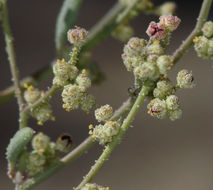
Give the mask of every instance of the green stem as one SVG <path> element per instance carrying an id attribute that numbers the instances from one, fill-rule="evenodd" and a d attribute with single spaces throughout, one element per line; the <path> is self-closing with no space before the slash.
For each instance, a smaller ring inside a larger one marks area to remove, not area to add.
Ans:
<path id="1" fill-rule="evenodd" d="M 203 0 L 202 6 L 200 10 L 200 11 L 195 28 L 193 30 L 191 33 L 186 39 L 174 53 L 173 56 L 173 62 L 175 63 L 179 62 L 178 61 L 188 49 L 192 46 L 193 42 L 193 40 L 196 36 L 200 34 L 203 24 L 205 23 L 208 17 L 212 2 L 212 0 Z"/>
<path id="2" fill-rule="evenodd" d="M 11 72 L 12 76 L 12 80 L 14 84 L 14 88 L 17 99 L 17 100 L 19 107 L 20 112 L 24 107 L 24 100 L 22 96 L 22 93 L 19 78 L 19 72 L 16 63 L 16 59 L 14 47 L 13 40 L 13 38 L 11 30 L 9 23 L 8 13 L 6 0 L 2 1 L 1 9 L 2 23 L 3 30 L 5 38 L 6 48 L 8 56 L 10 67 Z"/>
<path id="3" fill-rule="evenodd" d="M 80 190 L 84 185 L 92 180 L 101 167 L 102 167 L 106 160 L 108 160 L 109 157 L 114 149 L 121 141 L 125 133 L 129 127 L 136 115 L 136 114 L 145 98 L 148 93 L 150 89 L 149 85 L 147 84 L 143 86 L 134 104 L 130 111 L 125 120 L 124 120 L 119 133 L 116 137 L 114 137 L 113 141 L 107 145 L 106 146 L 103 152 L 99 158 L 96 162 L 91 168 L 91 169 L 88 174 L 87 174 L 83 180 L 75 190 Z"/>

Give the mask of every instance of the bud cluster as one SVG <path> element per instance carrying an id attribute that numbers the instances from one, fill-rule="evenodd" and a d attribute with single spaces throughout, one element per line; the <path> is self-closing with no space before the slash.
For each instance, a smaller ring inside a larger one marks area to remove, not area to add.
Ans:
<path id="1" fill-rule="evenodd" d="M 194 42 L 194 46 L 195 50 L 196 51 L 198 56 L 204 58 L 213 58 L 213 22 L 211 21 L 207 21 L 203 26 L 202 31 L 202 35 L 200 36 L 196 36 L 193 41 Z"/>
<path id="2" fill-rule="evenodd" d="M 73 146 L 72 141 L 69 135 L 62 135 L 58 138 L 56 142 L 52 142 L 49 137 L 41 132 L 40 132 L 33 137 L 32 142 L 32 151 L 30 152 L 26 152 L 23 154 L 21 154 L 18 167 L 21 171 L 22 172 L 26 172 L 30 175 L 28 176 L 33 176 L 40 172 L 41 172 L 46 168 L 50 166 L 51 164 L 59 159 L 59 152 L 67 152 L 71 150 L 72 146 Z"/>
<path id="3" fill-rule="evenodd" d="M 38 120 L 38 124 L 41 125 L 43 125 L 44 122 L 50 119 L 52 120 L 56 120 L 55 119 L 52 115 L 52 111 L 51 106 L 48 102 L 43 102 L 38 105 L 39 106 L 34 107 L 31 109 L 31 113 L 32 117 L 36 118 Z M 34 104 L 35 102 L 43 96 L 43 92 L 36 88 L 31 85 L 29 87 L 26 83 L 25 85 L 26 89 L 24 93 L 24 98 L 26 102 L 30 105 Z"/>
<path id="4" fill-rule="evenodd" d="M 117 135 L 119 131 L 121 123 L 118 121 L 111 121 L 110 119 L 112 118 L 113 114 L 113 109 L 111 106 L 107 105 L 105 105 L 95 110 L 95 116 L 98 122 L 104 122 L 104 124 L 95 125 L 97 126 L 93 127 L 91 124 L 89 127 L 90 130 L 89 133 L 92 137 L 94 140 L 99 141 L 99 144 L 104 145 L 112 141 L 113 137 Z"/>

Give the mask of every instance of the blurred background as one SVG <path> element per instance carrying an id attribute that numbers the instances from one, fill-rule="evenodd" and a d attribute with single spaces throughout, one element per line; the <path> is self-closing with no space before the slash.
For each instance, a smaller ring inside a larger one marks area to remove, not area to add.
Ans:
<path id="1" fill-rule="evenodd" d="M 183 118 L 174 122 L 167 120 L 158 120 L 149 116 L 146 108 L 147 102 L 144 103 L 133 124 L 133 128 L 129 129 L 123 141 L 115 150 L 93 181 L 104 186 L 109 186 L 111 190 L 199 190 L 213 190 L 213 184 L 213 76 L 212 61 L 199 59 L 192 48 L 179 62 L 170 73 L 170 78 L 174 81 L 178 71 L 183 68 L 192 70 L 196 80 L 197 87 L 191 90 L 182 90 L 178 93 L 183 111 Z M 16 1 L 9 0 L 9 12 L 12 30 L 15 38 L 15 47 L 17 55 L 17 60 L 21 77 L 26 76 L 46 65 L 48 65 L 55 56 L 54 35 L 56 17 L 63 1 L 49 0 L 39 0 L 35 1 L 23 0 Z M 105 74 L 106 80 L 99 86 L 92 87 L 90 92 L 94 94 L 99 105 L 110 104 L 116 109 L 127 97 L 127 90 L 133 83 L 133 75 L 126 71 L 121 59 L 123 44 L 109 37 L 92 49 L 92 58 L 98 62 Z M 59 92 L 52 98 L 54 113 L 56 117 L 56 122 L 48 122 L 42 127 L 37 125 L 32 118 L 29 125 L 37 131 L 42 131 L 50 136 L 54 141 L 63 131 L 71 134 L 76 145 L 88 136 L 88 125 L 95 122 L 93 114 L 87 115 L 82 110 L 67 112 L 63 110 Z M 77 161 L 73 163 L 34 189 L 39 190 L 49 189 L 54 190 L 66 190 L 71 189 L 79 183 L 102 152 L 102 147 L 96 145 Z M 0 189 L 5 190 L 13 189 L 13 185 L 6 175 L 7 165 L 5 158 L 5 149 L 10 139 L 18 128 L 18 109 L 15 99 L 0 105 Z M 173 34 L 168 53 L 171 54 L 182 42 L 194 27 L 202 0 L 190 0 L 186 1 L 176 0 L 178 7 L 177 14 L 182 20 L 180 27 Z M 76 25 L 89 29 L 115 4 L 115 0 L 86 0 L 83 5 Z M 11 76 L 5 50 L 5 44 L 3 39 L 2 28 L 0 28 L 0 88 L 3 89 L 11 84 Z M 147 38 L 145 31 L 150 21 L 158 20 L 157 16 L 147 16 L 142 14 L 130 23 L 134 28 L 137 36 Z M 50 78 L 38 86 L 45 90 L 52 83 Z M 163 3 L 163 0 L 155 0 L 156 5 Z M 212 11 L 209 20 L 213 18 Z"/>

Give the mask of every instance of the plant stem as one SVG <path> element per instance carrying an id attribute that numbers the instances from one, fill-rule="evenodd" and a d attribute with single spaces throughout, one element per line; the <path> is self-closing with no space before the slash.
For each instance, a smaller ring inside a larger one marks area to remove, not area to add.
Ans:
<path id="1" fill-rule="evenodd" d="M 33 178 L 34 183 L 27 188 L 21 190 L 29 190 L 36 186 L 48 178 L 53 175 L 66 166 L 70 163 L 74 161 L 78 158 L 86 151 L 95 144 L 92 138 L 90 137 L 88 137 L 77 147 L 72 151 L 62 158 L 61 159 L 59 162 L 48 168 L 44 171 Z M 121 107 L 117 109 L 111 119 L 112 120 L 116 120 L 123 116 L 130 110 L 135 100 L 130 98 L 125 101 Z M 20 189 L 24 186 L 24 184 L 20 186 Z"/>
<path id="2" fill-rule="evenodd" d="M 206 21 L 208 17 L 212 2 L 212 0 L 203 0 L 202 6 L 200 10 L 200 11 L 195 28 L 193 30 L 189 36 L 186 39 L 174 53 L 172 57 L 173 57 L 173 62 L 175 63 L 179 62 L 178 61 L 183 55 L 191 46 L 193 44 L 193 40 L 201 31 L 203 25 Z"/>
<path id="3" fill-rule="evenodd" d="M 148 84 L 145 84 L 142 88 L 134 104 L 126 118 L 123 122 L 120 131 L 116 137 L 114 137 L 113 141 L 107 145 L 106 146 L 103 152 L 99 158 L 96 162 L 91 168 L 91 169 L 87 175 L 85 176 L 83 180 L 75 190 L 80 190 L 86 183 L 90 182 L 102 166 L 109 157 L 114 149 L 121 141 L 125 133 L 129 127 L 136 115 L 136 114 L 144 100 L 150 89 Z"/>
<path id="4" fill-rule="evenodd" d="M 14 47 L 13 42 L 13 38 L 9 23 L 8 12 L 7 7 L 6 0 L 5 0 L 3 1 L 2 2 L 1 9 L 2 21 L 2 25 L 5 38 L 6 48 L 8 56 L 10 67 L 11 72 L 12 76 L 12 80 L 14 84 L 15 93 L 17 98 L 18 106 L 19 104 L 19 108 L 20 112 L 24 107 L 24 103 L 25 105 L 22 95 L 21 88 L 19 80 L 19 72 L 16 63 L 16 59 Z"/>

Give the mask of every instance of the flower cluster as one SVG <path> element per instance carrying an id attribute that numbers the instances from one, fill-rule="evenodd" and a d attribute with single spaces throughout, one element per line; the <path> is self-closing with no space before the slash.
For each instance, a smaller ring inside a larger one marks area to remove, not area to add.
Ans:
<path id="1" fill-rule="evenodd" d="M 176 89 L 183 88 L 191 88 L 195 86 L 195 84 L 193 78 L 192 73 L 184 69 L 179 72 L 177 76 L 177 83 L 176 87 L 172 85 L 172 83 L 168 80 L 169 79 L 165 80 L 158 81 L 156 87 L 153 91 L 153 95 L 154 97 L 147 106 L 148 110 L 148 113 L 152 116 L 156 117 L 159 119 L 163 119 L 167 117 L 167 116 L 173 121 L 180 118 L 182 114 L 182 111 L 179 104 L 179 98 L 174 94 Z"/>
<path id="2" fill-rule="evenodd" d="M 50 119 L 54 121 L 56 119 L 52 116 L 52 112 L 51 105 L 47 102 L 42 102 L 37 106 L 32 109 L 31 108 L 31 113 L 32 117 L 36 118 L 38 120 L 38 124 L 41 125 L 43 125 L 44 122 Z M 34 104 L 34 103 L 42 97 L 44 93 L 38 89 L 32 86 L 33 85 L 28 86 L 26 83 L 25 86 L 26 89 L 24 93 L 24 98 L 26 102 L 30 105 Z"/>
<path id="3" fill-rule="evenodd" d="M 85 184 L 81 189 L 82 190 L 109 190 L 109 187 L 106 187 L 106 188 L 102 186 L 98 185 L 94 183 L 93 184 L 89 183 Z"/>
<path id="4" fill-rule="evenodd" d="M 205 23 L 202 29 L 202 35 L 198 36 L 195 37 L 193 41 L 194 42 L 194 46 L 195 50 L 196 51 L 198 56 L 204 58 L 213 58 L 213 22 L 211 21 L 209 21 Z"/>
<path id="5" fill-rule="evenodd" d="M 72 146 L 72 141 L 69 135 L 63 135 L 58 138 L 56 142 L 52 142 L 49 137 L 41 132 L 40 132 L 33 137 L 32 142 L 32 150 L 33 151 L 29 152 L 24 151 L 20 156 L 19 162 L 18 165 L 19 172 L 25 172 L 29 174 L 31 176 L 33 176 L 42 171 L 47 167 L 51 165 L 51 164 L 59 159 L 59 152 L 67 152 L 71 150 Z"/>
<path id="6" fill-rule="evenodd" d="M 104 145 L 112 141 L 113 137 L 118 134 L 120 127 L 120 122 L 118 121 L 111 121 L 110 119 L 112 118 L 113 114 L 113 109 L 111 106 L 107 105 L 105 105 L 95 110 L 95 115 L 96 119 L 100 122 L 104 122 L 104 124 L 100 124 L 93 127 L 93 125 L 90 125 L 89 128 L 90 129 L 89 133 L 92 137 L 94 139 L 100 142 L 99 143 L 99 144 Z"/>

